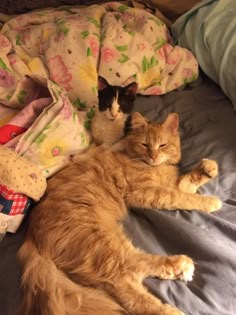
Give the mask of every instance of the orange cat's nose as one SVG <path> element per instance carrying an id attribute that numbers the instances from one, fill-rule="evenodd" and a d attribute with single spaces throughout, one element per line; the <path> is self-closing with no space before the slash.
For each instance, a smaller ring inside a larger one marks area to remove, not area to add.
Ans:
<path id="1" fill-rule="evenodd" d="M 149 157 L 153 160 L 155 160 L 157 158 L 158 154 L 159 153 L 154 152 L 150 152 L 149 155 Z"/>

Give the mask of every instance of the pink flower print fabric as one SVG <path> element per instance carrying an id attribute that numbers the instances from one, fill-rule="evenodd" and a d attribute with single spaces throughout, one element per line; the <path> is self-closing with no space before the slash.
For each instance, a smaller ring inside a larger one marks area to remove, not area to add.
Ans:
<path id="1" fill-rule="evenodd" d="M 89 40 L 89 48 L 90 48 L 92 52 L 92 56 L 97 59 L 99 53 L 100 45 L 100 44 L 97 37 L 94 35 L 89 35 L 88 42 Z"/>
<path id="2" fill-rule="evenodd" d="M 160 87 L 156 86 L 152 86 L 148 88 L 147 88 L 144 93 L 144 95 L 161 95 L 162 93 L 162 91 Z"/>
<path id="3" fill-rule="evenodd" d="M 68 99 L 67 97 L 62 96 L 63 106 L 61 111 L 61 115 L 64 120 L 68 120 L 71 119 L 72 115 L 73 115 L 74 109 L 71 105 L 71 104 Z"/>
<path id="4" fill-rule="evenodd" d="M 49 76 L 50 78 L 68 91 L 72 89 L 71 85 L 70 87 L 70 82 L 72 79 L 72 75 L 68 70 L 68 69 L 63 61 L 61 56 L 59 55 L 55 55 L 57 56 L 52 57 L 48 60 Z"/>
<path id="5" fill-rule="evenodd" d="M 103 16 L 102 25 L 103 35 L 101 45 L 101 57 L 98 72 L 110 82 L 115 85 L 123 85 L 133 81 L 137 81 L 139 88 L 138 93 L 146 95 L 158 95 L 166 93 L 196 79 L 198 75 L 198 65 L 196 59 L 189 51 L 178 46 L 173 46 L 173 41 L 165 24 L 157 18 L 151 14 L 142 10 L 125 6 L 118 3 L 110 3 L 104 5 L 108 12 Z M 192 75 L 188 82 L 184 76 L 183 68 L 187 68 L 192 69 Z"/>
<path id="6" fill-rule="evenodd" d="M 22 156 L 35 163 L 42 171 L 45 177 L 49 177 L 57 171 L 69 163 L 71 155 L 77 154 L 88 148 L 90 141 L 90 136 L 85 127 L 76 108 L 72 104 L 68 98 L 66 91 L 56 84 L 51 81 L 47 81 L 48 88 L 52 93 L 53 100 L 50 103 L 38 116 L 20 139 L 16 146 L 15 151 Z M 45 99 L 44 104 L 49 101 L 48 99 Z"/>
<path id="7" fill-rule="evenodd" d="M 3 26 L 0 39 L 0 46 L 5 49 L 4 54 L 0 53 L 5 66 L 1 67 L 0 76 L 0 87 L 15 87 L 24 75 L 37 74 L 53 81 L 66 90 L 71 101 L 80 108 L 92 107 L 97 105 L 97 78 L 98 74 L 106 78 L 111 84 L 122 85 L 133 80 L 137 81 L 140 94 L 164 94 L 197 78 L 198 74 L 198 67 L 195 57 L 187 50 L 175 45 L 165 24 L 152 14 L 141 9 L 128 7 L 117 2 L 104 3 L 106 4 L 83 7 L 74 6 L 69 9 L 49 9 L 22 15 L 12 19 Z M 11 101 L 14 90 L 5 92 L 5 101 Z M 183 69 L 192 69 L 192 75 L 185 76 Z M 9 54 L 11 47 L 13 52 Z M 5 62 L 6 58 L 9 65 Z"/>
<path id="8" fill-rule="evenodd" d="M 14 85 L 15 83 L 15 78 L 7 71 L 3 69 L 0 69 L 0 86 L 3 87 L 10 87 Z"/>
<path id="9" fill-rule="evenodd" d="M 4 53 L 8 53 L 10 50 L 12 46 L 10 41 L 2 34 L 0 32 L 0 50 L 6 52 Z"/>
<path id="10" fill-rule="evenodd" d="M 89 145 L 89 135 L 86 129 L 88 121 L 85 110 L 90 110 L 87 114 L 89 116 L 94 107 L 98 105 L 97 80 L 98 75 L 105 77 L 110 84 L 119 85 L 125 85 L 134 81 L 138 83 L 138 93 L 146 95 L 161 95 L 186 84 L 196 79 L 198 75 L 198 64 L 191 52 L 181 47 L 173 45 L 173 41 L 166 25 L 155 16 L 144 10 L 129 7 L 117 2 L 111 2 L 83 7 L 60 8 L 48 9 L 21 15 L 11 19 L 2 27 L 0 34 L 0 102 L 10 107 L 24 110 L 31 102 L 38 101 L 42 86 L 47 88 L 52 100 L 36 118 L 30 126 L 19 125 L 27 129 L 20 138 L 16 137 L 7 143 L 16 146 L 16 151 L 37 164 L 46 176 L 50 176 L 68 162 L 70 156 L 83 150 Z"/>
<path id="11" fill-rule="evenodd" d="M 112 48 L 107 47 L 103 47 L 101 50 L 101 62 L 105 63 L 106 64 L 110 63 L 114 60 L 117 59 L 118 55 L 116 50 Z"/>
<path id="12" fill-rule="evenodd" d="M 181 55 L 178 49 L 176 49 L 171 45 L 167 43 L 166 43 L 159 49 L 158 53 L 160 57 L 166 61 L 166 64 L 170 64 L 174 65 L 177 64 L 178 61 Z"/>

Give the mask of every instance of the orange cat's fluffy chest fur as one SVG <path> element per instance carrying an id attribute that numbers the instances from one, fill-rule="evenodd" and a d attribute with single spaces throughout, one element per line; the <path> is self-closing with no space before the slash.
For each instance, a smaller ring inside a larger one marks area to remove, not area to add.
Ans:
<path id="1" fill-rule="evenodd" d="M 169 165 L 163 164 L 156 166 L 151 166 L 144 163 L 140 163 L 140 160 L 136 163 L 133 162 L 132 159 L 127 158 L 127 156 L 123 154 L 118 154 L 124 169 L 123 168 L 124 176 L 129 184 L 133 186 L 134 184 L 138 186 L 138 183 L 151 183 L 151 182 L 157 186 L 161 187 L 161 186 L 165 187 L 167 185 L 170 187 L 176 187 L 179 176 L 179 171 L 177 167 L 173 165 Z"/>
<path id="2" fill-rule="evenodd" d="M 78 180 L 86 189 L 91 181 L 96 185 L 101 188 L 101 181 L 103 185 L 103 189 L 107 190 L 108 196 L 111 196 L 111 190 L 114 189 L 118 191 L 121 195 L 122 198 L 126 192 L 135 188 L 135 186 L 149 184 L 161 187 L 177 188 L 177 186 L 179 175 L 179 170 L 175 165 L 163 164 L 156 166 L 151 166 L 145 163 L 146 162 L 135 161 L 123 152 L 116 152 L 106 151 L 83 164 L 80 168 L 80 173 Z M 72 166 L 66 171 L 71 173 L 71 177 L 74 173 L 73 168 L 77 166 Z"/>

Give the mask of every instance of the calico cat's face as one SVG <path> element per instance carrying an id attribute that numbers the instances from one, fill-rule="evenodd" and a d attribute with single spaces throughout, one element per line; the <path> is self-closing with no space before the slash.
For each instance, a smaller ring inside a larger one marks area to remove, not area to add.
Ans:
<path id="1" fill-rule="evenodd" d="M 134 105 L 134 102 L 138 86 L 136 82 L 132 83 L 125 87 L 115 86 L 109 85 L 107 81 L 103 78 L 99 76 L 98 79 L 98 87 L 99 107 L 99 111 L 104 113 L 107 119 L 112 120 L 116 120 L 121 118 L 125 115 L 130 113 Z"/>
<path id="2" fill-rule="evenodd" d="M 131 122 L 130 131 L 127 136 L 127 150 L 130 156 L 136 159 L 139 159 L 150 165 L 156 166 L 164 163 L 175 164 L 179 162 L 181 154 L 180 143 L 180 138 L 178 132 L 178 127 L 179 123 L 178 114 L 175 113 L 169 114 L 165 121 L 161 124 L 154 122 L 147 122 L 140 114 L 135 112 L 131 117 Z"/>

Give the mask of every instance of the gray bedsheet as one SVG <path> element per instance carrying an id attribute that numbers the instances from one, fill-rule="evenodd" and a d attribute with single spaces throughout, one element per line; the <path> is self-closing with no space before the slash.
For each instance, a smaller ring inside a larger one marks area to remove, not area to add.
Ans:
<path id="1" fill-rule="evenodd" d="M 127 232 L 133 240 L 135 244 L 149 252 L 161 254 L 186 254 L 192 257 L 196 263 L 196 269 L 193 281 L 187 284 L 180 281 L 166 281 L 155 279 L 147 279 L 145 283 L 153 293 L 164 301 L 177 306 L 188 315 L 236 315 L 236 139 L 236 114 L 230 101 L 224 96 L 219 87 L 206 78 L 200 78 L 199 80 L 181 91 L 175 91 L 163 96 L 138 97 L 134 109 L 142 112 L 148 119 L 163 120 L 169 112 L 178 112 L 180 116 L 180 130 L 182 137 L 182 157 L 181 168 L 186 172 L 196 165 L 201 158 L 212 158 L 219 162 L 220 175 L 202 188 L 201 193 L 218 195 L 224 202 L 223 208 L 219 212 L 212 214 L 205 214 L 195 211 L 191 212 L 183 211 L 160 211 L 133 209 L 125 224 Z M 20 299 L 19 281 L 20 271 L 16 261 L 16 252 L 22 241 L 25 229 L 25 223 L 15 235 L 8 235 L 0 244 L 0 315 L 16 315 L 16 309 Z"/>
<path id="2" fill-rule="evenodd" d="M 208 79 L 204 78 L 183 90 L 170 93 L 158 98 L 139 97 L 136 104 L 136 108 L 143 112 L 150 119 L 162 120 L 170 112 L 178 112 L 180 116 L 180 130 L 182 137 L 182 159 L 181 166 L 183 171 L 188 171 L 193 167 L 203 158 L 215 159 L 219 164 L 219 176 L 199 190 L 204 194 L 213 194 L 219 196 L 224 202 L 223 208 L 219 212 L 212 214 L 206 214 L 196 211 L 192 212 L 182 211 L 145 211 L 135 210 L 127 222 L 127 229 L 136 244 L 147 251 L 155 253 L 177 254 L 181 253 L 186 254 L 193 258 L 196 263 L 196 269 L 193 281 L 187 284 L 179 281 L 147 280 L 147 285 L 153 293 L 169 303 L 177 306 L 189 315 L 236 315 L 236 309 L 236 114 L 230 101 L 224 96 L 219 87 L 214 84 Z"/>

